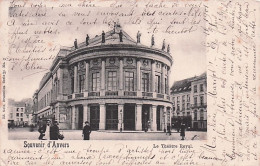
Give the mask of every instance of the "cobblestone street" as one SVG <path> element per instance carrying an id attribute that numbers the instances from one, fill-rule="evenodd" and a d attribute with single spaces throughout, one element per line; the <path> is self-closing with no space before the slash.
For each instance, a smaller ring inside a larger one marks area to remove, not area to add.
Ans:
<path id="1" fill-rule="evenodd" d="M 177 133 L 174 129 L 171 136 L 167 135 L 163 132 L 148 132 L 146 133 L 142 131 L 125 131 L 121 133 L 118 131 L 109 131 L 105 130 L 107 131 L 92 131 L 90 138 L 92 140 L 181 140 L 181 138 L 180 133 Z M 17 128 L 13 129 L 9 129 L 9 133 L 8 138 L 11 140 L 37 140 L 39 136 L 39 132 L 36 129 L 32 132 L 29 131 L 29 128 Z M 83 139 L 81 130 L 61 130 L 60 132 L 65 136 L 64 140 L 81 140 Z M 186 131 L 186 140 L 206 140 L 207 136 L 207 132 L 195 131 Z"/>

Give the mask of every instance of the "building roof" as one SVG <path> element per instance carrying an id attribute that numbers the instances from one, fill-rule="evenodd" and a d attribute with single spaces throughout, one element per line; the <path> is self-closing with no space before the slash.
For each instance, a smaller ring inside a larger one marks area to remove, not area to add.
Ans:
<path id="1" fill-rule="evenodd" d="M 191 82 L 199 80 L 207 77 L 206 74 L 206 72 L 202 73 L 201 75 L 188 78 L 187 79 L 181 80 L 174 82 L 173 86 L 171 88 L 171 94 L 173 94 L 178 93 L 191 91 Z"/>

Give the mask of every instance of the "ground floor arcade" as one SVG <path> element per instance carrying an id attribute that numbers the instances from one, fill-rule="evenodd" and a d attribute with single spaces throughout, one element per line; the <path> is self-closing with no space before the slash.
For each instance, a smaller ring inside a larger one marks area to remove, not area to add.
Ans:
<path id="1" fill-rule="evenodd" d="M 89 121 L 91 126 L 92 130 L 119 130 L 146 131 L 144 130 L 153 131 L 158 131 L 166 129 L 171 123 L 172 113 L 172 109 L 170 104 L 158 103 L 155 105 L 151 103 L 144 103 L 140 104 L 136 103 L 125 103 L 121 104 L 113 103 L 98 103 L 88 103 L 80 104 L 82 103 L 68 104 L 63 104 L 53 107 L 56 119 L 59 121 L 59 125 L 61 129 L 72 129 L 79 130 L 83 128 L 85 121 Z"/>

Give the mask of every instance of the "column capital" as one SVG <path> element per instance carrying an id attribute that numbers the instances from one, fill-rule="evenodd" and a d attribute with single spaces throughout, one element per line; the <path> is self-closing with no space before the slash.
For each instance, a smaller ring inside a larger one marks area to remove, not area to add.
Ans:
<path id="1" fill-rule="evenodd" d="M 157 108 L 157 105 L 152 105 L 152 108 Z"/>
<path id="2" fill-rule="evenodd" d="M 144 104 L 140 103 L 136 103 L 136 106 L 142 106 Z"/>

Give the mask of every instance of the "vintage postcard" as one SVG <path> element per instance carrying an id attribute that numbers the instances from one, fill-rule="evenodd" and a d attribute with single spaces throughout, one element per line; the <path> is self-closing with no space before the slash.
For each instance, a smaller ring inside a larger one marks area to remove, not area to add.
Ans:
<path id="1" fill-rule="evenodd" d="M 163 166 L 174 165 L 259 165 L 259 59 L 259 14 L 260 4 L 256 1 L 212 1 L 172 0 L 160 1 L 152 0 L 128 1 L 46 0 L 2 0 L 0 4 L 0 34 L 1 74 L 0 165 L 72 165 L 107 166 L 124 165 L 128 166 L 141 165 Z"/>

